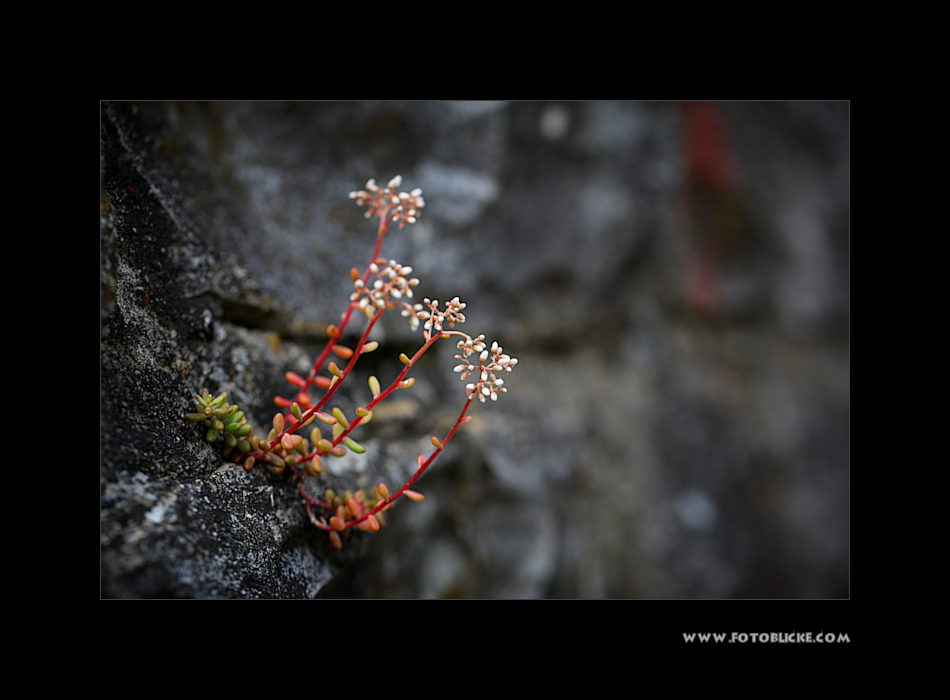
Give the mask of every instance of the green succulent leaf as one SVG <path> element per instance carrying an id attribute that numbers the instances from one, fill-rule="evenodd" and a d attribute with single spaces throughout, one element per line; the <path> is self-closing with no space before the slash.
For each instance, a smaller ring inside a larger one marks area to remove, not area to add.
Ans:
<path id="1" fill-rule="evenodd" d="M 225 416 L 221 419 L 227 424 L 232 423 L 240 424 L 241 419 L 245 416 L 243 411 L 237 411 L 227 416 Z"/>
<path id="2" fill-rule="evenodd" d="M 347 436 L 343 440 L 347 447 L 355 453 L 361 454 L 365 453 L 365 448 L 351 438 Z"/>

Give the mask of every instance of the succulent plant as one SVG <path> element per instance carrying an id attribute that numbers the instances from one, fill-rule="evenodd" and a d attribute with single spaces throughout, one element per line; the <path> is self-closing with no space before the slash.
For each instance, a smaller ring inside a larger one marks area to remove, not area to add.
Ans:
<path id="1" fill-rule="evenodd" d="M 199 410 L 184 417 L 202 424 L 208 443 L 223 437 L 225 458 L 249 471 L 264 463 L 277 475 L 290 469 L 311 524 L 327 533 L 333 548 L 342 548 L 340 533 L 352 531 L 376 532 L 386 523 L 383 514 L 402 496 L 419 503 L 424 495 L 409 488 L 426 471 L 461 426 L 472 418 L 467 413 L 473 400 L 495 401 L 506 392 L 505 378 L 519 361 L 503 352 L 497 341 L 488 346 L 484 334 L 473 337 L 454 328 L 465 321 L 465 304 L 455 297 L 441 306 L 439 300 L 412 301 L 420 279 L 411 276 L 413 267 L 379 257 L 382 240 L 392 222 L 401 227 L 416 222 L 425 203 L 420 189 L 398 191 L 403 179 L 397 175 L 381 188 L 370 178 L 363 190 L 350 192 L 349 197 L 366 210 L 366 218 L 379 217 L 376 242 L 370 261 L 362 275 L 355 267 L 350 270 L 354 290 L 339 323 L 327 327 L 328 342 L 305 378 L 289 370 L 284 377 L 293 390 L 294 398 L 275 396 L 274 404 L 285 411 L 276 413 L 266 437 L 256 434 L 237 404 L 228 404 L 226 392 L 214 397 L 206 388 L 195 399 Z M 456 371 L 465 383 L 465 402 L 454 425 L 442 439 L 432 436 L 433 453 L 418 456 L 415 473 L 399 488 L 391 492 L 384 482 L 371 489 L 338 494 L 327 488 L 321 501 L 303 489 L 303 478 L 321 473 L 323 456 L 341 457 L 349 451 L 360 455 L 366 451 L 350 434 L 371 420 L 373 408 L 396 390 L 411 388 L 415 379 L 405 375 L 438 340 L 457 338 Z M 372 329 L 386 311 L 398 308 L 413 332 L 422 329 L 424 343 L 411 357 L 401 352 L 402 370 L 385 389 L 375 375 L 368 378 L 373 399 L 348 418 L 339 407 L 324 410 L 334 393 L 351 374 L 360 356 L 378 349 L 378 342 L 367 340 Z M 337 341 L 358 310 L 367 318 L 367 326 L 353 349 Z M 316 421 L 330 427 L 331 437 L 324 437 Z M 296 433 L 312 424 L 308 439 Z M 324 393 L 316 400 L 309 395 L 312 387 Z M 342 368 L 329 358 L 331 353 L 346 363 Z M 328 376 L 320 374 L 325 364 Z"/>

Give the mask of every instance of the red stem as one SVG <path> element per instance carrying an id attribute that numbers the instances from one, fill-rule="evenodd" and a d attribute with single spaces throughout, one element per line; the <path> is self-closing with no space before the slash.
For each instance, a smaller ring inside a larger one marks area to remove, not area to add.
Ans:
<path id="1" fill-rule="evenodd" d="M 369 412 L 377 404 L 398 388 L 407 373 L 415 363 L 431 346 L 441 336 L 435 335 L 427 340 L 425 344 L 416 352 L 409 362 L 391 384 L 377 396 L 372 399 L 365 407 Z M 357 415 L 349 424 L 342 433 L 333 440 L 333 446 L 339 444 L 363 419 L 361 416 Z M 316 451 L 308 457 L 312 458 L 313 454 L 327 454 L 324 452 Z M 344 372 L 344 378 L 348 373 L 351 367 L 349 365 Z M 343 379 L 339 379 L 337 384 L 341 383 Z M 353 361 L 351 358 L 351 365 Z"/>
<path id="2" fill-rule="evenodd" d="M 351 301 L 338 327 L 337 337 L 331 337 L 324 349 L 314 363 L 305 381 L 304 386 L 299 389 L 298 394 L 307 391 L 311 385 L 316 375 L 326 360 L 350 319 L 358 303 Z M 362 277 L 362 281 L 365 286 L 369 278 L 371 266 L 378 257 L 383 237 L 387 230 L 388 207 L 380 213 L 380 220 L 377 237 L 372 257 Z"/>
<path id="3" fill-rule="evenodd" d="M 392 503 L 410 487 L 426 470 L 447 444 L 463 421 L 466 413 L 473 399 L 469 397 L 453 427 L 442 441 L 440 446 L 428 457 L 408 481 L 388 498 L 378 504 L 370 511 L 356 518 L 345 523 L 343 527 L 351 527 L 356 525 L 384 509 Z"/>

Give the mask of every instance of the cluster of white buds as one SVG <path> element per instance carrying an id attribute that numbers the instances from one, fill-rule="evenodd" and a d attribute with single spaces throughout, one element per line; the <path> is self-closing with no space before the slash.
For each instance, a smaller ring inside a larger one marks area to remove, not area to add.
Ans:
<path id="1" fill-rule="evenodd" d="M 390 299 L 406 304 L 402 300 L 406 298 L 411 299 L 413 295 L 412 287 L 417 286 L 420 280 L 408 277 L 412 271 L 411 266 L 404 266 L 393 260 L 389 260 L 387 265 L 383 260 L 370 264 L 370 272 L 377 277 L 369 287 L 357 274 L 352 273 L 355 290 L 350 297 L 351 301 L 359 301 L 357 306 L 369 316 L 377 309 L 385 308 Z"/>
<path id="2" fill-rule="evenodd" d="M 457 346 L 462 352 L 454 357 L 462 363 L 453 368 L 455 372 L 460 373 L 463 381 L 473 374 L 478 376 L 476 382 L 467 384 L 465 388 L 469 399 L 475 396 L 484 404 L 489 397 L 493 402 L 497 400 L 498 394 L 507 392 L 503 379 L 495 374 L 510 373 L 519 360 L 503 353 L 502 347 L 494 341 L 489 349 L 485 344 L 483 334 L 473 339 L 469 338 L 459 342 Z M 478 360 L 477 366 L 470 358 L 473 354 L 477 354 Z"/>
<path id="3" fill-rule="evenodd" d="M 415 304 L 412 309 L 410 322 L 414 331 L 418 326 L 418 320 L 423 320 L 424 336 L 429 340 L 436 332 L 440 334 L 446 329 L 454 328 L 455 323 L 465 323 L 465 315 L 461 312 L 467 305 L 456 297 L 446 303 L 446 310 L 440 310 L 438 300 L 423 299 L 424 304 Z M 404 312 L 404 316 L 408 315 Z"/>
<path id="4" fill-rule="evenodd" d="M 401 229 L 405 223 L 415 223 L 419 214 L 419 210 L 425 206 L 421 188 L 416 188 L 409 192 L 396 192 L 402 183 L 402 178 L 399 174 L 389 181 L 386 187 L 380 188 L 373 177 L 368 180 L 364 190 L 349 192 L 349 198 L 354 199 L 358 205 L 368 207 L 364 217 L 369 218 L 376 215 L 387 216 L 389 221 L 397 222 Z"/>

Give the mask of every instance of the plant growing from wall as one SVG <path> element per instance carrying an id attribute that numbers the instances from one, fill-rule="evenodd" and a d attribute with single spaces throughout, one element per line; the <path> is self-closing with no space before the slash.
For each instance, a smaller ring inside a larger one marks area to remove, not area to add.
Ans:
<path id="1" fill-rule="evenodd" d="M 249 471 L 262 464 L 278 475 L 289 470 L 313 526 L 327 532 L 333 547 L 342 548 L 341 534 L 356 529 L 375 532 L 385 525 L 384 513 L 402 496 L 414 501 L 424 500 L 422 494 L 410 488 L 437 458 L 461 425 L 469 421 L 468 411 L 474 399 L 486 404 L 506 392 L 505 379 L 519 360 L 504 353 L 498 343 L 487 344 L 484 335 L 472 336 L 454 328 L 465 321 L 464 305 L 457 296 L 441 306 L 439 300 L 414 301 L 419 279 L 410 276 L 413 268 L 379 256 L 383 238 L 393 223 L 400 228 L 416 222 L 425 203 L 420 189 L 399 191 L 403 179 L 397 175 L 383 188 L 370 178 L 363 190 L 350 192 L 349 197 L 366 210 L 365 218 L 378 218 L 377 236 L 369 264 L 361 274 L 357 268 L 349 270 L 354 289 L 339 323 L 327 327 L 329 339 L 305 378 L 291 371 L 284 374 L 294 398 L 275 396 L 274 403 L 284 411 L 274 414 L 272 426 L 264 437 L 256 433 L 239 407 L 228 402 L 226 392 L 214 397 L 206 388 L 195 398 L 198 410 L 185 416 L 203 426 L 207 442 L 224 441 L 224 457 Z M 370 421 L 374 407 L 395 391 L 411 387 L 415 379 L 407 376 L 414 365 L 439 340 L 456 339 L 458 365 L 454 369 L 465 383 L 465 402 L 453 426 L 443 438 L 432 437 L 433 452 L 417 457 L 415 473 L 400 487 L 391 491 L 384 482 L 370 489 L 338 494 L 328 488 L 319 500 L 304 490 L 303 477 L 321 474 L 323 457 L 341 457 L 349 450 L 360 455 L 366 450 L 351 436 L 356 428 Z M 421 328 L 424 343 L 411 357 L 400 353 L 403 369 L 386 388 L 374 375 L 368 379 L 373 399 L 347 417 L 339 407 L 327 408 L 334 394 L 353 371 L 360 356 L 378 349 L 378 343 L 367 338 L 384 313 L 397 308 L 415 332 Z M 337 342 L 354 317 L 365 316 L 367 324 L 354 348 Z M 318 399 L 311 396 L 312 391 L 322 392 Z"/>

